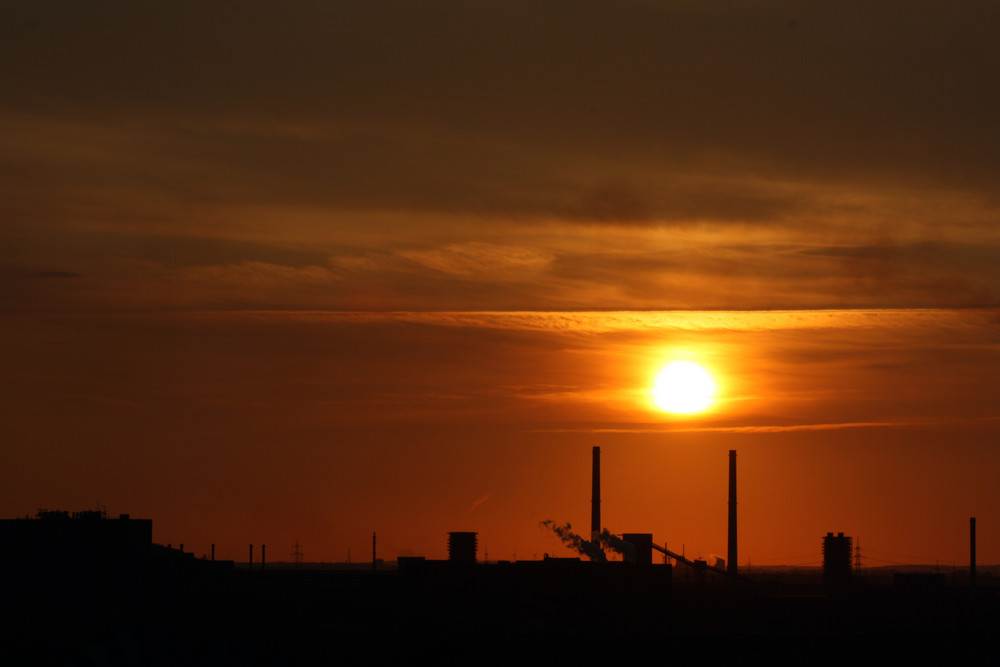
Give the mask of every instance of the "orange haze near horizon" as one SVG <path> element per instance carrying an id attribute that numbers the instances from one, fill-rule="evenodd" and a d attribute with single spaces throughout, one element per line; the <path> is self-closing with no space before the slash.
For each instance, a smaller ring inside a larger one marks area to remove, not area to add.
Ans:
<path id="1" fill-rule="evenodd" d="M 655 539 L 700 555 L 725 554 L 727 450 L 739 451 L 740 559 L 761 564 L 818 563 L 820 536 L 831 530 L 853 535 L 877 562 L 962 562 L 968 516 L 990 526 L 998 503 L 991 475 L 1000 455 L 992 445 L 999 426 L 991 411 L 996 385 L 997 311 L 914 311 L 526 313 L 334 313 L 256 312 L 54 316 L 22 315 L 5 331 L 6 347 L 21 349 L 20 386 L 5 395 L 7 429 L 17 446 L 6 452 L 22 475 L 5 481 L 12 515 L 31 513 L 39 506 L 78 508 L 105 502 L 110 511 L 154 518 L 155 539 L 201 553 L 214 541 L 220 557 L 242 560 L 248 543 L 266 543 L 275 561 L 299 539 L 311 560 L 370 559 L 370 532 L 378 531 L 380 558 L 408 555 L 444 556 L 447 531 L 476 530 L 491 559 L 567 553 L 538 523 L 546 519 L 588 525 L 590 447 L 600 445 L 604 456 L 603 519 L 612 532 L 652 532 Z M 649 372 L 673 350 L 693 351 L 726 382 L 717 408 L 698 415 L 668 415 L 648 406 Z M 981 530 L 981 563 L 1000 558 L 1000 542 Z"/>

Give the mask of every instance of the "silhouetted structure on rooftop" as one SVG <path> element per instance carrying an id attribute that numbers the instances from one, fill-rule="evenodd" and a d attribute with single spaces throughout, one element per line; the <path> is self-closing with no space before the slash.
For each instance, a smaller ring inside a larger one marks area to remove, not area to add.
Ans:
<path id="1" fill-rule="evenodd" d="M 851 576 L 852 539 L 841 532 L 836 535 L 829 531 L 823 539 L 823 569 L 824 583 L 828 585 L 837 585 L 849 580 Z"/>
<path id="2" fill-rule="evenodd" d="M 634 549 L 634 558 L 633 562 L 638 565 L 648 565 L 652 564 L 652 554 L 653 550 L 652 543 L 652 534 L 646 533 L 626 533 L 622 535 L 622 539 L 632 545 Z"/>
<path id="3" fill-rule="evenodd" d="M 448 547 L 449 561 L 455 563 L 475 564 L 477 558 L 477 532 L 449 532 Z"/>

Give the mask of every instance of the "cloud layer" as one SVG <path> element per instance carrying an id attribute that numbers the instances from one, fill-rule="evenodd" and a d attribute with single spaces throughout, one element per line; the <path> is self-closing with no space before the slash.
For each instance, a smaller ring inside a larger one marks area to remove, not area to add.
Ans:
<path id="1" fill-rule="evenodd" d="M 154 307 L 294 307 L 345 309 L 755 308 L 967 306 L 996 304 L 1000 242 L 997 237 L 1000 57 L 993 45 L 1000 13 L 993 3 L 626 2 L 477 3 L 380 1 L 360 3 L 241 3 L 239 9 L 183 2 L 159 6 L 106 2 L 99 11 L 56 0 L 6 4 L 0 24 L 0 76 L 5 82 L 0 143 L 1 295 L 6 308 L 136 307 L 122 281 L 164 296 Z M 80 274 L 80 281 L 40 286 L 27 278 L 44 273 Z M 283 276 L 284 289 L 258 289 L 262 275 Z"/>

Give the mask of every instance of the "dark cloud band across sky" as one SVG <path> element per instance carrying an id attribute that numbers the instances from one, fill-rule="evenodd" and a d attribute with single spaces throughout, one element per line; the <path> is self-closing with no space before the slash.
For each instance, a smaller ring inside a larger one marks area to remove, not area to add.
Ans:
<path id="1" fill-rule="evenodd" d="M 380 163 L 389 177 L 409 160 L 477 165 L 483 176 L 502 174 L 502 163 L 533 148 L 549 159 L 509 172 L 567 166 L 562 159 L 594 159 L 722 172 L 755 169 L 760 173 L 818 179 L 922 180 L 952 187 L 984 187 L 996 177 L 999 58 L 992 44 L 1000 13 L 995 3 L 810 3 L 772 2 L 476 3 L 390 1 L 357 3 L 242 3 L 238 9 L 200 3 L 105 3 L 98 8 L 67 2 L 6 3 L 2 46 L 6 109 L 127 128 L 150 139 L 169 139 L 178 153 L 241 163 L 267 157 L 272 165 L 292 161 L 299 176 L 315 162 L 366 169 Z"/>
<path id="2" fill-rule="evenodd" d="M 178 307 L 216 306 L 234 297 L 239 275 L 255 276 L 233 302 L 246 307 L 369 308 L 684 308 L 992 305 L 1000 245 L 996 234 L 1000 57 L 992 46 L 1000 15 L 996 3 L 796 3 L 774 2 L 476 3 L 242 3 L 239 8 L 183 2 L 166 4 L 37 2 L 4 4 L 0 32 L 2 205 L 6 292 L 15 310 L 48 297 L 17 276 L 63 271 L 92 284 L 71 296 L 97 307 L 131 307 L 112 287 L 126 276 Z M 265 275 L 280 277 L 276 289 L 255 290 Z M 193 297 L 177 286 L 199 283 Z"/>
<path id="3" fill-rule="evenodd" d="M 994 303 L 996 236 L 1000 57 L 992 46 L 1000 15 L 996 3 L 727 3 L 661 2 L 590 3 L 388 3 L 244 3 L 238 8 L 192 3 L 5 3 L 0 27 L 3 137 L 0 141 L 7 274 L 60 272 L 113 281 L 131 273 L 160 292 L 199 274 L 208 293 L 232 288 L 232 277 L 253 264 L 275 275 L 330 276 L 329 294 L 371 294 L 367 297 L 291 299 L 299 307 L 466 308 L 465 290 L 481 291 L 488 307 L 760 307 L 986 305 Z M 478 248 L 486 270 L 448 276 L 419 258 L 456 254 L 456 248 Z M 548 258 L 548 265 L 497 280 L 497 255 Z M 172 248 L 200 243 L 201 270 L 179 275 Z M 274 307 L 280 296 L 239 300 L 250 307 Z M 667 246 L 658 230 L 672 228 L 676 243 Z M 122 259 L 120 248 L 134 246 L 136 256 Z M 632 244 L 642 248 L 638 257 L 620 249 Z M 101 285 L 102 303 L 116 301 Z"/>

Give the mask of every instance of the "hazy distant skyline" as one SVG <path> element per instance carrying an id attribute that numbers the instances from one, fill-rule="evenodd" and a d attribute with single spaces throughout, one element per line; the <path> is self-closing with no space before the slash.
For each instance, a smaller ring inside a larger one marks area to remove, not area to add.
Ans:
<path id="1" fill-rule="evenodd" d="M 606 446 L 608 526 L 724 554 L 726 449 L 741 451 L 741 555 L 765 560 L 817 550 L 822 533 L 842 530 L 885 552 L 955 560 L 964 559 L 968 516 L 979 516 L 981 562 L 999 561 L 996 471 L 1000 254 L 999 6 L 995 3 L 861 2 L 356 2 L 101 4 L 41 0 L 0 6 L 0 310 L 3 515 L 18 516 L 42 506 L 79 509 L 96 504 L 154 519 L 157 542 L 223 543 L 240 559 L 247 543 L 304 543 L 309 559 L 360 558 L 376 529 L 387 558 L 409 553 L 443 554 L 445 530 L 478 530 L 492 557 L 562 551 L 537 525 L 542 519 L 587 524 L 589 447 Z M 718 373 L 720 403 L 707 415 L 679 419 L 651 411 L 645 393 L 657 366 L 676 354 L 698 357 Z"/>

